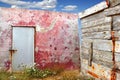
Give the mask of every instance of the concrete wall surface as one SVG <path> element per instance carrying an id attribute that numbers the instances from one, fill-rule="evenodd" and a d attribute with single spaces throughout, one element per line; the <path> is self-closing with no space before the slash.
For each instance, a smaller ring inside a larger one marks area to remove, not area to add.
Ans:
<path id="1" fill-rule="evenodd" d="M 16 26 L 23 27 L 34 27 L 35 29 L 35 51 L 34 55 L 35 59 L 35 63 L 37 64 L 39 68 L 44 68 L 51 67 L 55 64 L 58 66 L 64 67 L 64 69 L 78 69 L 79 67 L 79 52 L 80 50 L 79 45 L 78 26 L 78 17 L 76 14 L 72 14 L 55 12 L 46 11 L 32 10 L 21 9 L 7 8 L 0 8 L 0 68 L 6 68 L 10 67 L 11 62 L 10 59 L 10 54 L 9 50 L 11 49 L 12 45 L 12 28 Z"/>

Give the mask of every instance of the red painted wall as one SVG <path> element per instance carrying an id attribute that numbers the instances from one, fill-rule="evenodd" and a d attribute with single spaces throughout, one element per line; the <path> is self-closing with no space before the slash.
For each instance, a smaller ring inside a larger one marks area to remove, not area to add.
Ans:
<path id="1" fill-rule="evenodd" d="M 5 63 L 7 62 L 11 63 L 9 62 L 10 58 L 9 49 L 11 48 L 12 36 L 12 27 L 10 26 L 35 26 L 36 30 L 35 56 L 35 61 L 37 65 L 39 68 L 52 67 L 55 65 L 63 67 L 66 69 L 72 69 L 79 68 L 79 45 L 78 26 L 78 16 L 73 14 L 64 13 L 52 12 L 47 11 L 31 10 L 20 9 L 16 9 L 8 8 L 10 9 L 4 8 L 0 8 L 0 64 L 1 67 L 7 66 L 8 67 Z"/>

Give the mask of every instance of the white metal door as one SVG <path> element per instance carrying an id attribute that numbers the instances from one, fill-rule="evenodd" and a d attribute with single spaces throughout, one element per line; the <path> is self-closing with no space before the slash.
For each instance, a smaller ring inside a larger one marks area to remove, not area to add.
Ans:
<path id="1" fill-rule="evenodd" d="M 34 28 L 19 27 L 13 27 L 13 42 L 12 46 L 13 50 L 17 50 L 14 54 L 13 52 L 12 61 L 12 67 L 13 71 L 20 71 L 24 69 L 25 67 L 29 67 L 33 66 L 34 62 Z"/>

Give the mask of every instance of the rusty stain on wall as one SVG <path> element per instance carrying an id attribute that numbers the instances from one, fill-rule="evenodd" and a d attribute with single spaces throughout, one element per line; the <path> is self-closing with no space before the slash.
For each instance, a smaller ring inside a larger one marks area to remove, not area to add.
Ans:
<path id="1" fill-rule="evenodd" d="M 113 46 L 112 51 L 112 56 L 113 58 L 112 59 L 113 63 L 113 67 L 111 73 L 111 80 L 116 80 L 116 67 L 115 54 L 115 45 L 116 37 L 114 36 L 115 32 L 113 30 L 111 33 L 112 37 L 111 35 L 112 39 Z"/>
<path id="2" fill-rule="evenodd" d="M 115 59 L 115 41 L 114 32 L 113 31 L 111 32 L 112 38 L 113 47 L 112 50 L 112 54 L 113 60 L 112 58 L 113 64 L 113 68 L 111 74 L 111 80 L 116 80 L 116 73 L 115 68 L 116 70 L 116 66 L 115 62 L 116 64 Z"/>
<path id="3" fill-rule="evenodd" d="M 120 52 L 120 46 L 119 48 L 120 40 L 120 26 L 119 22 L 120 16 L 120 9 L 119 11 L 120 5 L 120 1 L 118 0 L 106 0 L 88 9 L 83 12 L 79 13 L 79 17 L 81 18 L 82 28 L 82 36 L 81 41 L 82 39 L 81 50 L 82 50 L 80 54 L 81 54 L 81 70 L 86 76 L 86 72 L 88 72 L 88 75 L 90 75 L 94 77 L 95 78 L 105 80 L 119 80 L 120 78 L 120 72 L 119 74 L 120 68 L 120 62 L 119 58 L 120 56 L 118 55 Z M 92 65 L 90 66 L 88 65 L 89 61 L 89 54 L 91 53 L 90 50 L 90 45 L 91 41 L 93 44 L 93 50 Z M 107 7 L 106 5 L 107 3 Z M 101 4 L 102 3 L 104 4 Z M 107 33 L 109 34 L 106 34 Z"/>
<path id="4" fill-rule="evenodd" d="M 110 1 L 108 0 L 106 0 L 106 5 L 109 6 L 110 6 Z"/>
<path id="5" fill-rule="evenodd" d="M 89 74 L 96 78 L 98 78 L 100 77 L 96 74 L 90 71 L 87 71 Z"/>
<path id="6" fill-rule="evenodd" d="M 32 10 L 18 9 L 4 8 L 0 8 L 0 59 L 3 55 L 5 57 L 1 59 L 0 60 L 0 66 L 4 67 L 3 66 L 5 60 L 6 58 L 9 62 L 10 60 L 10 59 L 8 55 L 10 55 L 9 53 L 9 49 L 10 49 L 12 45 L 11 42 L 12 42 L 11 38 L 12 32 L 12 28 L 11 26 L 32 26 L 30 27 L 34 26 L 36 27 L 35 46 L 35 63 L 38 64 L 38 67 L 41 68 L 52 66 L 54 64 L 62 65 L 65 66 L 66 69 L 78 69 L 79 67 L 79 56 L 73 58 L 73 56 L 78 55 L 79 55 L 79 46 L 78 27 L 78 16 L 74 14 L 62 13 L 46 11 Z M 74 62 L 74 59 L 78 61 Z M 5 53 L 6 51 L 7 53 L 7 54 Z M 2 53 L 4 54 L 1 54 Z"/>

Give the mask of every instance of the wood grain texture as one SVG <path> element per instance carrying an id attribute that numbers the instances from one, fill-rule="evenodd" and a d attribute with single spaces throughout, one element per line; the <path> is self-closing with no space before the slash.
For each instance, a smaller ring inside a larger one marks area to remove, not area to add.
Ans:
<path id="1" fill-rule="evenodd" d="M 93 26 L 86 28 L 82 28 L 82 32 L 84 35 L 84 33 L 97 32 L 107 31 L 111 31 L 111 24 L 109 23 L 103 23 L 105 24 L 96 25 L 98 26 Z"/>
<path id="2" fill-rule="evenodd" d="M 82 28 L 85 28 L 97 26 L 102 24 L 109 23 L 110 24 L 112 20 L 112 18 L 110 17 L 105 17 L 101 18 L 89 21 L 89 22 L 82 23 Z"/>
<path id="3" fill-rule="evenodd" d="M 110 0 L 110 6 L 112 7 L 118 5 L 120 2 L 120 0 Z"/>
<path id="4" fill-rule="evenodd" d="M 94 40 L 93 45 L 93 49 L 106 51 L 112 51 L 112 40 Z"/>
<path id="5" fill-rule="evenodd" d="M 119 6 L 112 7 L 105 10 L 105 12 L 106 16 L 117 15 L 115 14 L 120 14 L 120 5 L 117 5 Z"/>
<path id="6" fill-rule="evenodd" d="M 92 14 L 100 11 L 103 10 L 108 7 L 106 4 L 105 0 L 104 2 L 102 2 L 88 9 L 83 12 L 79 13 L 79 18 L 82 18 Z"/>
<path id="7" fill-rule="evenodd" d="M 82 34 L 83 39 L 84 38 L 97 39 L 106 39 L 107 40 L 111 38 L 111 31 L 104 31 L 102 32 L 96 32 L 86 33 Z"/>
<path id="8" fill-rule="evenodd" d="M 114 16 L 113 19 L 113 30 L 120 30 L 120 15 L 116 15 L 118 16 Z"/>

